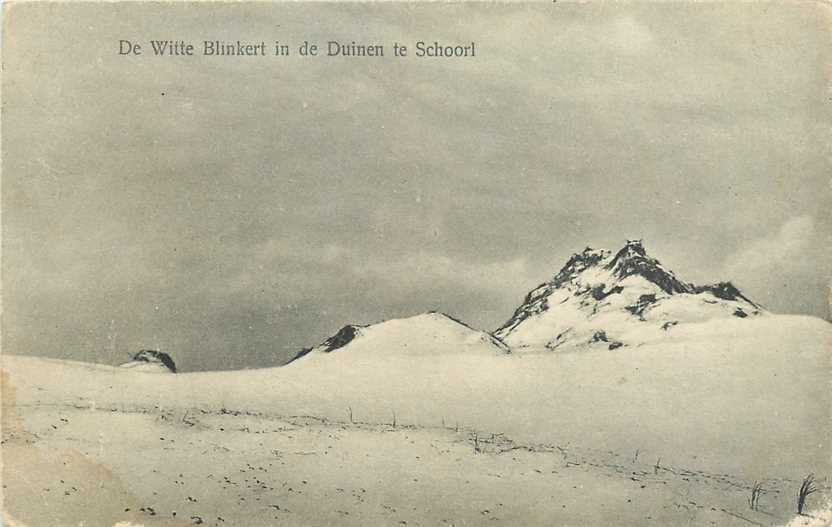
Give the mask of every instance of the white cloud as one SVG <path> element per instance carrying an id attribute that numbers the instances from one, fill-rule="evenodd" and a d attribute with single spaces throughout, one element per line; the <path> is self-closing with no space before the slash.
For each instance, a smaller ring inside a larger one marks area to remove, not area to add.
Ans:
<path id="1" fill-rule="evenodd" d="M 815 230 L 814 222 L 811 216 L 804 215 L 792 218 L 782 225 L 779 230 L 766 237 L 759 238 L 741 247 L 726 259 L 724 275 L 728 277 L 756 276 L 769 271 L 800 267 L 805 263 L 799 254 L 809 245 Z"/>
<path id="2" fill-rule="evenodd" d="M 419 252 L 414 254 L 406 254 L 392 261 L 371 260 L 355 266 L 352 270 L 358 274 L 371 274 L 386 282 L 391 286 L 405 290 L 419 290 L 428 285 L 454 286 L 463 289 L 476 289 L 494 292 L 509 293 L 514 296 L 535 281 L 530 275 L 530 270 L 524 258 L 487 262 L 473 262 L 460 260 L 449 256 L 430 252 Z"/>
<path id="3" fill-rule="evenodd" d="M 348 288 L 356 281 L 379 284 L 390 294 L 406 294 L 438 287 L 461 291 L 476 290 L 513 298 L 539 281 L 525 257 L 491 261 L 475 261 L 426 250 L 384 254 L 333 243 L 318 246 L 273 239 L 253 248 L 246 259 L 247 263 L 232 276 L 224 280 L 218 289 L 226 293 L 241 292 L 261 287 L 270 283 L 278 283 L 287 288 L 282 291 L 287 295 L 296 294 L 301 297 L 307 294 L 300 290 L 289 292 L 293 284 L 307 284 L 304 276 L 314 272 L 318 281 L 343 283 Z M 290 267 L 287 262 L 295 262 Z"/>

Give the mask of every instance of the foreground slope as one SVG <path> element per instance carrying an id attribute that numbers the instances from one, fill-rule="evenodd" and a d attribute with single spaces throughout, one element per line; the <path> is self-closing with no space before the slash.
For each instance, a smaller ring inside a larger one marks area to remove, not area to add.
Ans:
<path id="1" fill-rule="evenodd" d="M 355 340 L 355 347 L 306 357 L 285 367 L 247 371 L 149 375 L 126 369 L 34 358 L 3 356 L 5 485 L 10 513 L 32 525 L 78 524 L 54 519 L 85 518 L 96 495 L 108 516 L 149 525 L 190 525 L 192 515 L 211 525 L 365 525 L 369 524 L 544 525 L 601 525 L 613 518 L 620 525 L 734 525 L 786 523 L 794 513 L 794 494 L 801 478 L 814 471 L 823 490 L 810 498 L 810 508 L 821 506 L 830 473 L 829 376 L 832 333 L 829 323 L 808 317 L 769 315 L 741 319 L 735 316 L 677 325 L 673 339 L 610 350 L 592 347 L 580 353 L 509 354 L 475 344 L 480 352 L 405 353 L 403 348 L 391 352 L 385 339 Z M 748 511 L 747 496 L 755 480 L 764 482 L 763 511 Z"/>
<path id="2" fill-rule="evenodd" d="M 761 511 L 747 511 L 746 500 L 751 483 L 730 475 L 709 473 L 640 458 L 632 453 L 601 452 L 565 444 L 521 444 L 506 436 L 462 428 L 337 422 L 301 417 L 282 417 L 264 413 L 208 410 L 185 412 L 136 407 L 123 411 L 81 409 L 70 406 L 58 409 L 27 409 L 29 439 L 10 433 L 4 445 L 7 455 L 7 515 L 27 525 L 147 526 L 226 525 L 356 526 L 377 525 L 608 525 L 613 517 L 616 525 L 768 525 L 787 519 L 793 481 L 768 481 Z"/>

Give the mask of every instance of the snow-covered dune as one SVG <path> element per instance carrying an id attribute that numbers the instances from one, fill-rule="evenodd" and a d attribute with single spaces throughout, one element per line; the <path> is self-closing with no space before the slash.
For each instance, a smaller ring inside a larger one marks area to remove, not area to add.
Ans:
<path id="1" fill-rule="evenodd" d="M 589 250 L 573 257 L 553 280 L 536 289 L 495 336 L 436 312 L 366 326 L 350 325 L 281 368 L 148 376 L 145 366 L 159 367 L 156 355 L 126 368 L 8 355 L 2 356 L 4 451 L 39 475 L 13 482 L 39 512 L 37 495 L 56 486 L 51 467 L 63 462 L 61 487 L 68 497 L 82 487 L 64 482 L 85 472 L 87 489 L 106 479 L 110 502 L 134 513 L 139 503 L 155 503 L 137 516 L 123 516 L 113 504 L 106 517 L 138 518 L 149 525 L 184 525 L 201 522 L 207 510 L 220 526 L 228 516 L 239 524 L 358 525 L 417 522 L 503 525 L 556 523 L 566 525 L 601 524 L 614 517 L 623 525 L 774 525 L 787 522 L 795 511 L 793 495 L 802 478 L 814 473 L 821 491 L 815 501 L 827 495 L 832 474 L 829 376 L 832 364 L 832 324 L 813 317 L 770 314 L 727 283 L 701 287 L 681 282 L 633 241 L 615 255 Z M 763 482 L 765 510 L 746 511 L 753 482 Z M 296 491 L 307 479 L 290 480 L 299 469 L 315 475 L 325 486 Z M 295 511 L 257 503 L 275 495 Z M 205 493 L 206 506 L 173 493 Z M 84 518 L 80 500 L 76 509 L 58 508 L 72 518 Z M 358 477 L 363 482 L 352 487 L 358 501 L 340 495 Z M 173 519 L 177 510 L 189 510 L 198 520 Z M 375 489 L 377 503 L 362 501 L 367 488 Z M 587 496 L 580 484 L 595 490 L 602 502 Z M 156 507 L 165 507 L 171 518 L 156 518 Z M 402 517 L 401 507 L 427 512 Z M 219 478 L 212 459 L 227 473 Z M 135 485 L 119 483 L 139 475 Z"/>
<path id="2" fill-rule="evenodd" d="M 437 312 L 429 312 L 402 319 L 393 319 L 367 326 L 348 325 L 316 347 L 302 351 L 294 360 L 303 359 L 307 362 L 329 354 L 338 359 L 348 354 L 348 361 L 389 357 L 422 357 L 426 358 L 459 354 L 488 356 L 508 353 L 509 349 L 503 342 L 489 334 L 472 328 L 446 314 Z M 329 356 L 325 360 L 335 360 Z"/>
<path id="3" fill-rule="evenodd" d="M 524 441 L 561 441 L 602 449 L 636 449 L 671 461 L 749 474 L 793 474 L 828 471 L 830 394 L 828 388 L 832 325 L 809 317 L 773 315 L 752 320 L 729 318 L 678 327 L 672 340 L 611 351 L 603 349 L 570 353 L 517 355 L 489 353 L 405 354 L 371 348 L 372 338 L 355 349 L 308 357 L 281 368 L 227 372 L 190 373 L 166 376 L 146 375 L 128 370 L 41 359 L 5 356 L 2 363 L 20 402 L 122 408 L 142 405 L 163 408 L 223 408 L 289 415 L 308 414 L 344 419 L 349 406 L 357 419 L 388 423 L 394 414 L 400 423 L 437 425 L 444 421 L 496 432 L 504 432 Z"/>

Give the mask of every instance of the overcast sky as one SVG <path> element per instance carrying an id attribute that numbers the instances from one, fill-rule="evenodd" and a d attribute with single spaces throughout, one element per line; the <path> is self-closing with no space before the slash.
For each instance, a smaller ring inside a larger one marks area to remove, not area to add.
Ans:
<path id="1" fill-rule="evenodd" d="M 616 249 L 628 238 L 643 238 L 649 252 L 685 279 L 699 283 L 731 279 L 753 299 L 775 311 L 827 317 L 832 221 L 830 214 L 830 9 L 821 3 L 657 5 L 544 3 L 532 5 L 286 5 L 39 4 L 6 6 L 3 34 L 3 352 L 118 363 L 143 347 L 169 351 L 183 370 L 253 367 L 279 364 L 302 347 L 316 344 L 346 323 L 368 323 L 438 308 L 481 328 L 494 329 L 508 318 L 528 290 L 551 277 L 571 254 L 588 245 Z M 468 60 L 303 58 L 118 57 L 118 39 L 144 43 L 153 38 L 285 42 L 341 40 L 387 44 L 436 41 L 477 44 L 477 58 Z"/>

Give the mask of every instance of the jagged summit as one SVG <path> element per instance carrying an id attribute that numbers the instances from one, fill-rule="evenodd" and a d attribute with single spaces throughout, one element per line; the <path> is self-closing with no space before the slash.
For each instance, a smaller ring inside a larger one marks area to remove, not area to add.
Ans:
<path id="1" fill-rule="evenodd" d="M 639 275 L 660 287 L 664 291 L 669 294 L 680 293 L 693 293 L 694 289 L 691 285 L 681 281 L 670 271 L 664 268 L 659 261 L 647 255 L 641 240 L 628 240 L 626 244 L 613 258 L 606 266 L 616 278 L 623 279 L 633 275 Z"/>
<path id="2" fill-rule="evenodd" d="M 366 325 L 347 325 L 315 347 L 302 350 L 290 362 L 309 356 L 354 354 L 362 356 L 375 355 L 386 356 L 395 355 L 420 356 L 461 353 L 478 353 L 501 354 L 510 352 L 504 343 L 488 333 L 474 329 L 457 319 L 445 313 L 434 311 L 429 311 L 412 317 L 387 320 L 376 324 Z"/>
<path id="3" fill-rule="evenodd" d="M 617 252 L 588 247 L 570 257 L 553 279 L 532 290 L 507 322 L 493 333 L 513 348 L 561 348 L 576 344 L 603 344 L 612 349 L 662 335 L 679 323 L 702 321 L 721 316 L 745 317 L 760 314 L 763 309 L 746 297 L 730 282 L 699 286 L 683 281 L 647 252 L 641 240 L 630 240 Z"/>
<path id="4" fill-rule="evenodd" d="M 556 274 L 551 283 L 559 285 L 572 279 L 588 268 L 596 265 L 607 258 L 611 252 L 604 250 L 597 250 L 587 246 L 582 252 L 576 253 L 571 257 L 560 271 Z"/>

